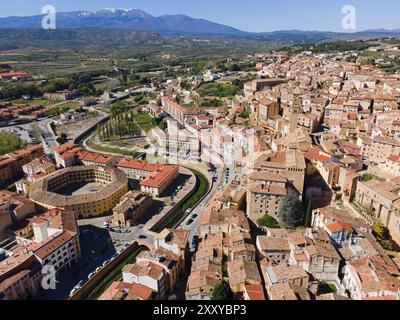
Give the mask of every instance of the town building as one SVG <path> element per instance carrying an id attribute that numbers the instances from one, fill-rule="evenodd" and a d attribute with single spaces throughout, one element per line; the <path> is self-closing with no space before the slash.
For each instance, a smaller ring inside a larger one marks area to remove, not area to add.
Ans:
<path id="1" fill-rule="evenodd" d="M 80 166 L 62 169 L 32 184 L 30 195 L 30 199 L 35 202 L 38 206 L 48 209 L 61 208 L 65 210 L 74 212 L 78 219 L 96 217 L 111 211 L 128 191 L 128 180 L 125 175 L 121 170 L 110 167 L 105 168 L 98 166 Z M 83 183 L 84 187 L 78 188 Z"/>
<path id="2" fill-rule="evenodd" d="M 27 164 L 37 158 L 39 158 L 44 155 L 44 153 L 42 145 L 30 145 L 22 149 L 12 152 L 6 154 L 0 157 L 0 186 L 5 186 L 14 182 L 18 179 L 22 177 L 23 173 L 23 166 Z"/>
<path id="3" fill-rule="evenodd" d="M 143 215 L 152 204 L 152 198 L 147 195 L 137 191 L 131 191 L 123 196 L 119 203 L 113 208 L 112 225 L 122 227 L 129 227 L 134 225 L 141 219 Z"/>
<path id="4" fill-rule="evenodd" d="M 179 167 L 175 165 L 171 165 L 155 164 L 140 160 L 134 160 L 124 159 L 115 166 L 120 169 L 126 174 L 129 179 L 136 180 L 141 180 L 140 184 L 142 192 L 150 194 L 158 198 L 179 175 Z"/>

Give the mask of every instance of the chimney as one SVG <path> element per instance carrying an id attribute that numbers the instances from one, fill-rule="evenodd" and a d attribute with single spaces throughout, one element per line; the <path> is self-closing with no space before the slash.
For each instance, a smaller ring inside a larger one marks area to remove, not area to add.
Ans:
<path id="1" fill-rule="evenodd" d="M 34 219 L 36 220 L 32 221 L 32 225 L 34 234 L 34 241 L 38 243 L 40 243 L 44 241 L 48 238 L 48 232 L 47 230 L 49 223 L 47 220 L 41 219 Z"/>

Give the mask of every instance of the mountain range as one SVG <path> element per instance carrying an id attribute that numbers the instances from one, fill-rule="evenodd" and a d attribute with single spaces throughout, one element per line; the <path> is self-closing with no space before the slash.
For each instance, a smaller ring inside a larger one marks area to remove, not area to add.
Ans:
<path id="1" fill-rule="evenodd" d="M 151 15 L 139 9 L 119 9 L 107 8 L 95 12 L 87 11 L 75 11 L 71 12 L 57 13 L 56 20 L 57 28 L 84 28 L 88 27 L 101 28 L 112 28 L 123 29 L 146 30 L 156 32 L 162 34 L 210 34 L 233 35 L 241 35 L 246 33 L 231 27 L 201 19 L 192 18 L 185 15 L 165 15 L 157 17 Z M 40 28 L 42 19 L 44 15 L 37 15 L 33 16 L 0 18 L 0 28 Z"/>
<path id="2" fill-rule="evenodd" d="M 312 31 L 287 30 L 259 33 L 247 32 L 228 26 L 203 19 L 193 18 L 182 14 L 176 15 L 164 15 L 156 17 L 140 9 L 123 9 L 107 8 L 95 12 L 89 11 L 77 11 L 57 13 L 57 29 L 70 28 L 106 28 L 151 31 L 163 35 L 173 34 L 174 35 L 207 35 L 237 37 L 245 37 L 258 38 L 264 40 L 275 40 L 279 41 L 300 43 L 330 41 L 349 39 L 356 39 L 387 36 L 391 36 L 395 37 L 400 36 L 400 29 L 394 30 L 377 29 L 353 33 L 342 33 L 334 32 Z M 26 29 L 37 28 L 41 28 L 41 22 L 44 15 L 37 15 L 33 16 L 0 18 L 0 28 L 22 28 Z"/>

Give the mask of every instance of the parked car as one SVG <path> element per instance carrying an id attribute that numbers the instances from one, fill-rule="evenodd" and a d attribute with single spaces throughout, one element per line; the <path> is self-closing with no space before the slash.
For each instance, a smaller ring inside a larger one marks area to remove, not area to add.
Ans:
<path id="1" fill-rule="evenodd" d="M 93 272 L 88 275 L 88 279 L 91 279 L 95 274 L 95 272 Z"/>
<path id="2" fill-rule="evenodd" d="M 147 236 L 143 235 L 141 235 L 140 234 L 139 239 L 147 239 Z"/>
<path id="3" fill-rule="evenodd" d="M 70 297 L 71 297 L 80 289 L 74 288 L 73 288 L 70 293 L 69 296 Z"/>
<path id="4" fill-rule="evenodd" d="M 109 260 L 107 260 L 103 262 L 102 266 L 105 267 L 109 262 Z"/>
<path id="5" fill-rule="evenodd" d="M 187 225 L 189 225 L 193 223 L 193 220 L 191 219 L 189 219 L 187 223 Z"/>

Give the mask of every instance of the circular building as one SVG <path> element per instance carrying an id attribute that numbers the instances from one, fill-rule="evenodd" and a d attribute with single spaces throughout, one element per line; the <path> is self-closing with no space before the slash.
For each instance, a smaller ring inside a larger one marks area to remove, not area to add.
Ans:
<path id="1" fill-rule="evenodd" d="M 128 180 L 125 174 L 121 170 L 110 167 L 93 166 L 70 167 L 56 172 L 45 177 L 39 181 L 32 184 L 30 194 L 30 198 L 37 204 L 42 207 L 47 209 L 60 208 L 65 210 L 74 212 L 78 219 L 97 217 L 110 211 L 128 191 Z"/>

